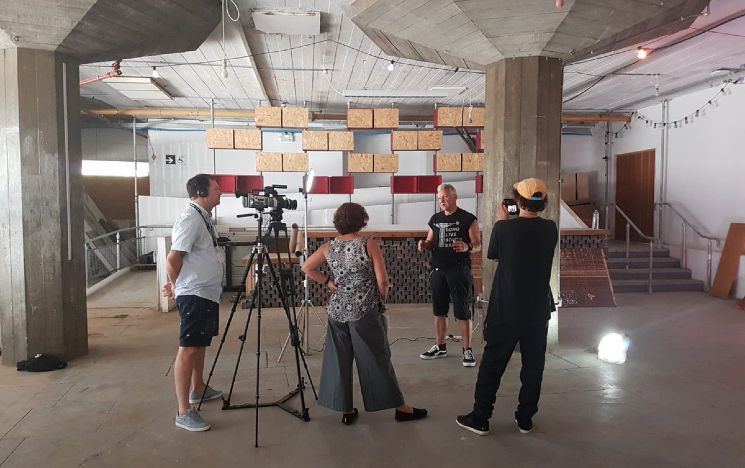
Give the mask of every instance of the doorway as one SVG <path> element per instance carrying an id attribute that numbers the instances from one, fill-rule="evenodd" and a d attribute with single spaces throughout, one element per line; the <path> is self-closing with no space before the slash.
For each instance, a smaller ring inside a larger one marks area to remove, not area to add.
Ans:
<path id="1" fill-rule="evenodd" d="M 646 236 L 654 236 L 654 197 L 655 175 L 655 149 L 616 155 L 616 183 L 615 202 L 617 206 L 621 208 Z M 615 238 L 619 240 L 625 240 L 626 220 L 616 211 L 615 222 Z M 631 227 L 629 238 L 633 241 L 647 242 Z"/>

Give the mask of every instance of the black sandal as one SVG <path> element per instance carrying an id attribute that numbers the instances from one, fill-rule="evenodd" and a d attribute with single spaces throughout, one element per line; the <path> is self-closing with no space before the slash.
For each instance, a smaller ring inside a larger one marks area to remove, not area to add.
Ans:
<path id="1" fill-rule="evenodd" d="M 395 420 L 399 422 L 410 421 L 418 420 L 426 417 L 428 413 L 426 409 L 414 408 L 412 413 L 403 412 L 396 409 L 395 414 Z"/>
<path id="2" fill-rule="evenodd" d="M 353 412 L 351 413 L 347 413 L 343 414 L 342 419 L 342 423 L 345 425 L 349 425 L 353 424 L 356 420 L 359 414 L 357 408 L 353 408 Z"/>

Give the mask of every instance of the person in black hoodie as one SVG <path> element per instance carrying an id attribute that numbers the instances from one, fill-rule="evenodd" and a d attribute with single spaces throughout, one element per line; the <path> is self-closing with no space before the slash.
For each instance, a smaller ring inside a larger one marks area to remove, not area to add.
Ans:
<path id="1" fill-rule="evenodd" d="M 520 211 L 518 218 L 510 219 L 505 206 L 502 204 L 490 237 L 487 258 L 499 261 L 493 281 L 484 327 L 485 347 L 480 366 L 475 390 L 473 412 L 455 418 L 458 425 L 479 435 L 489 434 L 489 424 L 501 378 L 516 346 L 520 344 L 522 366 L 520 374 L 521 386 L 515 419 L 521 433 L 532 431 L 532 418 L 538 410 L 547 341 L 548 322 L 555 307 L 550 287 L 550 279 L 555 247 L 558 240 L 558 230 L 555 223 L 539 216 L 548 201 L 546 184 L 539 179 L 529 178 L 516 183 L 513 188 Z"/>

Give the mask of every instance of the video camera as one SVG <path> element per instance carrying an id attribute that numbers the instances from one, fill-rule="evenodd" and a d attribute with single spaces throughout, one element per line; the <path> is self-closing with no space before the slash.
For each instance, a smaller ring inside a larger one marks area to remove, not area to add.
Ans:
<path id="1" fill-rule="evenodd" d="M 243 197 L 243 206 L 246 208 L 252 208 L 260 212 L 267 210 L 271 210 L 280 211 L 284 209 L 293 210 L 297 210 L 297 200 L 289 199 L 284 195 L 278 193 L 276 189 L 287 189 L 286 185 L 273 184 L 251 193 L 243 192 L 235 192 L 236 198 Z"/>

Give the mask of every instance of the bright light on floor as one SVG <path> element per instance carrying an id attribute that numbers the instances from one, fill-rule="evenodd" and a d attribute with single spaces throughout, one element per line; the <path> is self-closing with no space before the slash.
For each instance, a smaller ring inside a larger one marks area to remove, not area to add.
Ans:
<path id="1" fill-rule="evenodd" d="M 99 176 L 132 177 L 136 176 L 133 162 L 117 161 L 82 160 L 82 175 L 87 176 Z M 146 162 L 137 162 L 137 177 L 146 177 L 149 173 L 149 164 Z"/>
<path id="2" fill-rule="evenodd" d="M 629 337 L 616 333 L 609 333 L 602 338 L 598 346 L 598 359 L 611 363 L 622 364 L 626 362 L 627 351 L 629 347 L 630 343 Z"/>

